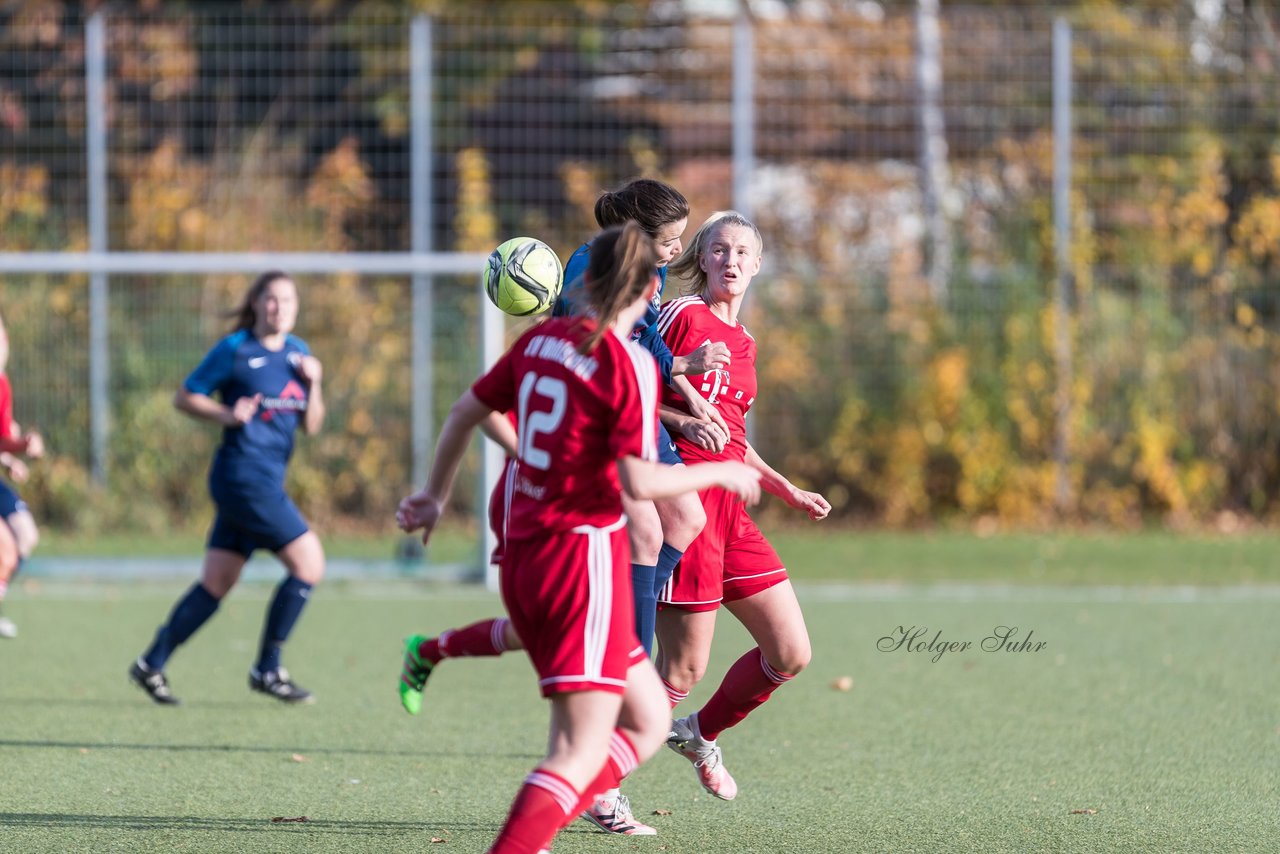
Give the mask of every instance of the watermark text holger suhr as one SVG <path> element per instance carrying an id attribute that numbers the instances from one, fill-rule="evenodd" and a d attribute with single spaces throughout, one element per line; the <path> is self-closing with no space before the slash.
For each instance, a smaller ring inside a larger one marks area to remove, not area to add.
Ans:
<path id="1" fill-rule="evenodd" d="M 948 653 L 969 651 L 975 644 L 971 641 L 946 640 L 940 629 L 930 635 L 928 627 L 906 626 L 899 625 L 889 634 L 879 639 L 876 644 L 878 650 L 882 652 L 928 653 L 932 662 L 937 663 Z M 991 633 L 978 642 L 978 647 L 981 651 L 991 653 L 1006 652 L 1013 653 L 1040 652 L 1047 647 L 1048 641 L 1033 641 L 1034 630 L 1030 630 L 1022 637 L 1018 626 L 1001 626 L 994 627 Z"/>

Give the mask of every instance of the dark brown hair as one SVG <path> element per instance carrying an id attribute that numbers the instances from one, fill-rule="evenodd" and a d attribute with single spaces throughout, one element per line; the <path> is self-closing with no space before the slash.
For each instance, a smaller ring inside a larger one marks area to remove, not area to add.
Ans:
<path id="1" fill-rule="evenodd" d="M 659 229 L 668 224 L 687 218 L 689 214 L 689 204 L 685 197 L 673 187 L 663 182 L 652 179 L 640 178 L 631 181 L 615 191 L 602 193 L 595 203 L 594 214 L 600 228 L 619 226 L 628 221 L 634 221 L 651 237 L 656 237 Z"/>
<path id="2" fill-rule="evenodd" d="M 592 240 L 584 286 L 588 303 L 594 311 L 599 326 L 577 347 L 581 354 L 591 353 L 622 310 L 639 298 L 657 273 L 658 254 L 652 238 L 634 221 L 628 221 L 624 225 L 607 228 Z"/>
<path id="3" fill-rule="evenodd" d="M 232 331 L 252 330 L 256 324 L 256 314 L 253 306 L 271 284 L 278 280 L 283 279 L 292 281 L 291 277 L 283 271 L 277 270 L 268 270 L 257 277 L 248 290 L 238 307 L 234 309 L 227 315 L 236 319 Z"/>

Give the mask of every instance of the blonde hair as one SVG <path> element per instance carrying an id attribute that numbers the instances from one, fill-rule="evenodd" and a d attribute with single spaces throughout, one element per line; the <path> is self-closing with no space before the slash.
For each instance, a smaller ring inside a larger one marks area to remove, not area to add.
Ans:
<path id="1" fill-rule="evenodd" d="M 658 254 L 653 240 L 636 221 L 629 221 L 622 225 L 608 228 L 592 239 L 584 284 L 587 300 L 597 319 L 599 325 L 578 347 L 579 352 L 584 354 L 592 352 L 621 312 L 643 294 L 645 289 L 657 274 Z"/>
<path id="2" fill-rule="evenodd" d="M 739 212 L 732 210 L 722 210 L 714 213 L 703 222 L 691 240 L 687 251 L 678 256 L 669 265 L 669 274 L 687 282 L 682 292 L 688 295 L 703 295 L 707 288 L 707 276 L 701 265 L 701 260 L 706 251 L 712 232 L 721 226 L 734 225 L 750 229 L 755 236 L 761 255 L 763 251 L 763 241 L 761 233 L 756 225 Z"/>

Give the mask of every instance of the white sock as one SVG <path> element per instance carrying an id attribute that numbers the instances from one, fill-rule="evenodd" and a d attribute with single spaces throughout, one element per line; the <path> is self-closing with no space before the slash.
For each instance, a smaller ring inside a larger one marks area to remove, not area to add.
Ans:
<path id="1" fill-rule="evenodd" d="M 698 722 L 697 712 L 688 717 L 689 725 L 695 736 L 702 744 L 709 745 L 714 745 L 716 740 L 707 740 L 702 736 Z"/>

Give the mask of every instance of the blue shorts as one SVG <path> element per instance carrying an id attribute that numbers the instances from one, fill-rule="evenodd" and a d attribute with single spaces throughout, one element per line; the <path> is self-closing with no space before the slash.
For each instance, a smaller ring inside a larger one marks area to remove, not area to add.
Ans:
<path id="1" fill-rule="evenodd" d="M 673 465 L 683 464 L 683 460 L 678 451 L 669 433 L 660 421 L 657 438 L 659 461 L 664 464 Z"/>
<path id="2" fill-rule="evenodd" d="M 28 507 L 15 490 L 14 490 L 6 483 L 0 480 L 0 518 L 7 518 L 15 513 L 28 510 Z"/>
<path id="3" fill-rule="evenodd" d="M 217 514 L 208 538 L 208 547 L 235 552 L 248 557 L 259 548 L 276 552 L 308 531 L 309 527 L 296 506 L 281 487 L 277 490 L 263 490 L 259 485 L 250 491 L 237 484 L 211 478 L 209 488 L 217 508 Z"/>

